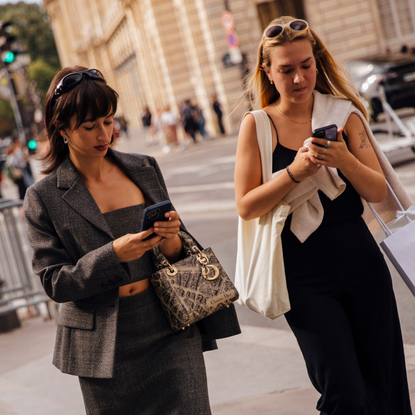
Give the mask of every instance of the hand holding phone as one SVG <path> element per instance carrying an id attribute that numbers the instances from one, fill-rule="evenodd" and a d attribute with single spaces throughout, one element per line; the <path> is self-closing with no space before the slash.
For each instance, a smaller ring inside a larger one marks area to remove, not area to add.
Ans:
<path id="1" fill-rule="evenodd" d="M 312 136 L 317 138 L 329 140 L 327 141 L 337 141 L 337 125 L 333 124 L 326 126 L 316 129 L 312 132 Z"/>
<path id="2" fill-rule="evenodd" d="M 148 207 L 144 209 L 142 219 L 140 232 L 144 231 L 153 227 L 155 222 L 162 221 L 166 221 L 170 220 L 164 215 L 172 210 L 172 206 L 171 202 L 167 200 Z"/>

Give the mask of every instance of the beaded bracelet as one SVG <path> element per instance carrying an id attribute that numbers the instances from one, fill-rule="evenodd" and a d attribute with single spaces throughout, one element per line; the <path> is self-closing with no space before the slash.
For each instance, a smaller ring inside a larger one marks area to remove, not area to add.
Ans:
<path id="1" fill-rule="evenodd" d="M 289 166 L 287 166 L 286 169 L 289 175 L 293 182 L 294 181 L 296 183 L 300 183 L 300 181 L 297 181 L 292 174 L 289 169 Z"/>

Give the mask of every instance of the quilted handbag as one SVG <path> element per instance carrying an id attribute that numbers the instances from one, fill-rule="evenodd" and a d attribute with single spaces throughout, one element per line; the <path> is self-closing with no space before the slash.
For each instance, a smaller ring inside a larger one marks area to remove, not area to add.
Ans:
<path id="1" fill-rule="evenodd" d="M 179 236 L 182 240 L 183 248 L 187 256 L 171 265 L 158 247 L 153 248 L 152 257 L 157 270 L 150 278 L 155 291 L 162 304 L 173 330 L 184 329 L 194 323 L 226 307 L 238 299 L 239 295 L 234 285 L 225 272 L 211 248 L 200 250 L 190 236 L 183 232 L 178 232 Z"/>

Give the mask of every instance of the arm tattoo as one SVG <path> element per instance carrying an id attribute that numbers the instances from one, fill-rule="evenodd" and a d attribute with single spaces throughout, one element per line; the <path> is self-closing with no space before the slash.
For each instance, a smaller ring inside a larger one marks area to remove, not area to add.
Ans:
<path id="1" fill-rule="evenodd" d="M 367 135 L 365 130 L 364 130 L 360 132 L 359 135 L 361 139 L 361 142 L 359 148 L 361 149 L 365 148 L 369 148 L 371 147 L 370 142 Z"/>

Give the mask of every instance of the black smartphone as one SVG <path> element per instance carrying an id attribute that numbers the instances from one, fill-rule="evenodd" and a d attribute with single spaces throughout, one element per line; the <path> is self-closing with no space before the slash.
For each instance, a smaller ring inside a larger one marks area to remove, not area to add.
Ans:
<path id="1" fill-rule="evenodd" d="M 313 137 L 325 139 L 331 141 L 336 141 L 337 139 L 337 125 L 333 124 L 327 126 L 316 129 L 311 133 Z"/>
<path id="2" fill-rule="evenodd" d="M 169 219 L 165 217 L 165 213 L 166 213 L 172 210 L 172 206 L 171 202 L 167 200 L 150 206 L 144 209 L 142 219 L 140 232 L 147 230 L 153 227 L 154 223 L 158 221 L 166 221 Z"/>

